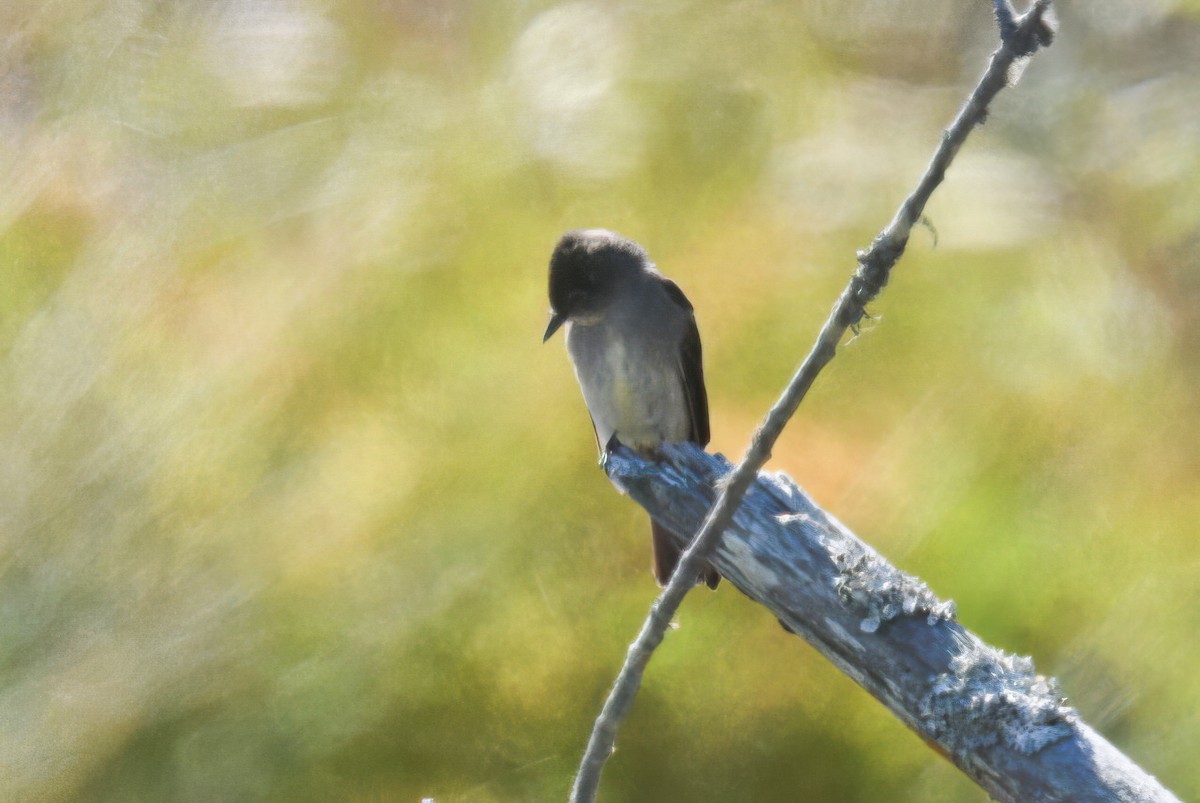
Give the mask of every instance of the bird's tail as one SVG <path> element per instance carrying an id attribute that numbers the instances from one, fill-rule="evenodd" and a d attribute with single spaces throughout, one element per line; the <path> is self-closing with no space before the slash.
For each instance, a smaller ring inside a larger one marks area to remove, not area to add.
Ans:
<path id="1" fill-rule="evenodd" d="M 679 559 L 681 551 L 676 545 L 673 535 L 669 529 L 652 520 L 651 522 L 653 549 L 653 570 L 656 580 L 660 586 L 665 586 L 672 574 Z M 714 568 L 706 564 L 700 573 L 696 583 L 704 583 L 711 589 L 716 589 L 720 580 L 720 576 Z"/>

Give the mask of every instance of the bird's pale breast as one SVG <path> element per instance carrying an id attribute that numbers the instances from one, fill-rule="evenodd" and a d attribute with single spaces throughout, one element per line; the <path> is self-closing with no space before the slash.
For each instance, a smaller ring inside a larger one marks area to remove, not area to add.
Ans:
<path id="1" fill-rule="evenodd" d="M 689 438 L 691 426 L 679 365 L 680 335 L 676 327 L 651 326 L 629 327 L 619 320 L 606 319 L 590 325 L 572 324 L 567 334 L 567 344 L 586 403 L 593 420 L 601 448 L 615 434 L 622 443 L 641 450 L 655 448 L 662 440 L 681 441 Z"/>

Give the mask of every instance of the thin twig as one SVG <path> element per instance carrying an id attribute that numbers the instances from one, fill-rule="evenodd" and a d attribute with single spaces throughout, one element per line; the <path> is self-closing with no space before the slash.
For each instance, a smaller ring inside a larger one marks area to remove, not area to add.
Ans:
<path id="1" fill-rule="evenodd" d="M 689 547 L 684 551 L 667 586 L 652 605 L 594 726 L 570 796 L 571 803 L 593 803 L 603 768 L 613 750 L 620 725 L 627 716 L 639 688 L 644 671 L 682 601 L 694 585 L 708 553 L 729 522 L 757 473 L 770 457 L 772 447 L 824 366 L 833 358 L 846 330 L 857 326 L 866 313 L 865 308 L 886 285 L 891 269 L 902 255 L 913 225 L 920 220 L 926 203 L 971 130 L 986 118 L 987 108 L 994 96 L 1011 82 L 1012 67 L 1052 40 L 1053 29 L 1046 16 L 1051 0 L 1036 0 L 1025 15 L 1016 19 L 1007 0 L 993 0 L 1002 44 L 992 55 L 986 71 L 942 139 L 916 189 L 904 201 L 892 220 L 868 248 L 857 255 L 858 267 L 818 335 L 817 340 L 785 390 L 756 431 L 743 458 L 729 476 L 727 483 Z"/>

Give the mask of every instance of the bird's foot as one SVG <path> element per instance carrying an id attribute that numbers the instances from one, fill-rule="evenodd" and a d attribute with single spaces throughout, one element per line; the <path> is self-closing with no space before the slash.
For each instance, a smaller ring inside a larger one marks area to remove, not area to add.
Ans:
<path id="1" fill-rule="evenodd" d="M 614 453 L 622 444 L 618 439 L 615 432 L 604 446 L 600 456 L 599 463 L 602 468 L 606 466 L 610 455 Z"/>

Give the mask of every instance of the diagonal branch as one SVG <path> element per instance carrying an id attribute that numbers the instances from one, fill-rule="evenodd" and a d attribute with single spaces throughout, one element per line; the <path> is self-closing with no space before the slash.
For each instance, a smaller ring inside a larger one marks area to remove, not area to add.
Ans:
<path id="1" fill-rule="evenodd" d="M 832 359 L 847 329 L 856 327 L 866 313 L 866 307 L 886 285 L 890 272 L 904 251 L 912 227 L 921 218 L 926 203 L 971 130 L 985 119 L 988 106 L 997 93 L 1010 84 L 1018 68 L 1040 47 L 1050 44 L 1054 29 L 1047 15 L 1051 0 L 1036 0 L 1024 16 L 1015 17 L 1008 0 L 993 0 L 1002 41 L 979 82 L 943 137 L 918 186 L 905 200 L 891 222 L 857 258 L 858 267 L 821 330 L 814 345 L 785 390 L 757 430 L 743 458 L 733 471 L 699 531 L 683 554 L 669 583 L 652 605 L 650 612 L 632 646 L 593 728 L 570 798 L 573 803 L 594 802 L 604 765 L 614 748 L 618 729 L 629 712 L 647 666 L 685 595 L 693 586 L 708 553 L 728 524 L 758 471 L 771 456 L 771 449 L 823 367 Z"/>
<path id="2" fill-rule="evenodd" d="M 706 560 L 732 585 L 773 612 L 791 632 L 796 633 L 998 801 L 1177 803 L 1177 798 L 1085 723 L 1062 696 L 1054 680 L 1037 674 L 1030 659 L 1007 654 L 986 644 L 956 620 L 953 602 L 939 600 L 924 583 L 894 567 L 813 501 L 784 474 L 759 473 L 730 525 Z M 649 462 L 623 447 L 611 456 L 605 468 L 611 480 L 665 526 L 682 547 L 687 538 L 675 534 L 693 531 L 708 510 L 730 463 L 686 442 L 664 446 L 661 461 Z"/>

